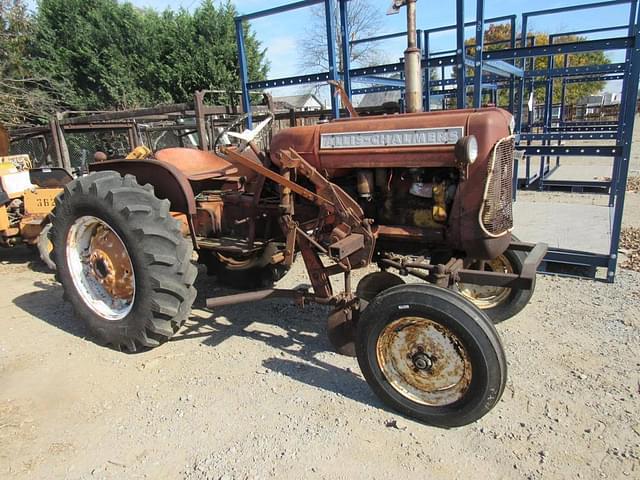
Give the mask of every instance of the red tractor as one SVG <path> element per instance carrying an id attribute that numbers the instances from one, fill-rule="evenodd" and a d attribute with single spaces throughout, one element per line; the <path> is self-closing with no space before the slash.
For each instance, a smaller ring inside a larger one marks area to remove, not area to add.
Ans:
<path id="1" fill-rule="evenodd" d="M 193 248 L 202 263 L 222 281 L 264 289 L 207 300 L 208 308 L 278 296 L 331 305 L 327 333 L 339 352 L 356 355 L 365 378 L 385 404 L 427 423 L 444 426 L 464 425 L 481 417 L 499 401 L 506 381 L 506 360 L 493 323 L 514 315 L 526 305 L 534 286 L 536 269 L 547 248 L 520 243 L 512 238 L 512 169 L 514 150 L 513 121 L 509 112 L 494 108 L 347 119 L 283 130 L 273 136 L 269 149 L 259 151 L 252 140 L 268 125 L 269 117 L 251 132 L 235 136 L 239 145 L 219 147 L 219 154 L 186 149 L 162 149 L 149 159 L 107 161 L 90 165 L 91 174 L 68 183 L 55 205 L 51 235 L 59 278 L 76 313 L 102 341 L 129 352 L 158 346 L 173 336 L 188 316 L 196 294 L 194 286 L 197 270 L 191 261 Z M 280 290 L 267 287 L 287 272 L 298 252 L 305 264 L 313 289 Z M 350 272 L 374 264 L 381 269 L 365 276 L 353 290 Z M 344 286 L 337 292 L 329 277 L 343 276 Z M 406 274 L 424 281 L 405 284 Z"/>
<path id="2" fill-rule="evenodd" d="M 217 138 L 235 138 L 236 145 L 216 146 L 213 152 L 178 149 L 160 150 L 152 158 L 104 161 L 90 166 L 91 173 L 68 184 L 55 205 L 51 235 L 57 274 L 76 313 L 97 337 L 117 348 L 130 351 L 155 347 L 171 338 L 187 318 L 196 295 L 194 286 L 197 270 L 191 261 L 194 248 L 203 264 L 222 281 L 241 287 L 263 289 L 206 300 L 208 308 L 275 297 L 317 302 L 331 307 L 327 328 L 331 342 L 340 353 L 355 355 L 368 384 L 388 406 L 426 423 L 447 427 L 465 425 L 487 414 L 500 400 L 506 381 L 506 358 L 493 323 L 513 316 L 527 304 L 535 284 L 536 269 L 546 253 L 546 246 L 520 243 L 512 237 L 512 171 L 515 141 L 513 116 L 502 109 L 491 108 L 346 119 L 284 130 L 274 134 L 268 147 L 259 150 L 254 140 L 269 127 L 272 115 L 244 134 L 229 130 Z M 408 1 L 409 47 L 405 53 L 407 103 L 410 111 L 418 110 L 422 100 L 419 51 L 416 47 L 415 1 Z M 297 253 L 304 261 L 312 288 L 276 289 L 269 287 L 289 270 Z M 354 290 L 351 272 L 374 265 L 380 269 L 364 276 Z M 341 289 L 329 279 L 343 276 Z M 404 283 L 406 275 L 419 282 Z"/>

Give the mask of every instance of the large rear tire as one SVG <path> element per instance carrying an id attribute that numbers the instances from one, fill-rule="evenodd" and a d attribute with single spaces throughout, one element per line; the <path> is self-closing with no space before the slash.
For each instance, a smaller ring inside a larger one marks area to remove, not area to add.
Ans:
<path id="1" fill-rule="evenodd" d="M 407 284 L 389 288 L 374 298 L 361 314 L 357 329 L 356 350 L 359 365 L 369 385 L 383 402 L 401 413 L 431 425 L 443 427 L 457 427 L 476 421 L 490 411 L 499 401 L 506 383 L 507 366 L 504 351 L 497 333 L 489 319 L 473 304 L 455 292 L 426 284 Z"/>
<path id="2" fill-rule="evenodd" d="M 106 171 L 94 173 L 70 182 L 58 198 L 53 212 L 51 238 L 54 245 L 53 255 L 57 268 L 57 276 L 76 314 L 100 340 L 118 349 L 132 352 L 157 346 L 171 338 L 187 318 L 196 295 L 193 284 L 198 271 L 191 262 L 192 244 L 181 233 L 180 223 L 171 216 L 169 201 L 156 198 L 152 185 L 139 185 L 134 177 L 129 175 L 122 177 L 118 172 Z"/>

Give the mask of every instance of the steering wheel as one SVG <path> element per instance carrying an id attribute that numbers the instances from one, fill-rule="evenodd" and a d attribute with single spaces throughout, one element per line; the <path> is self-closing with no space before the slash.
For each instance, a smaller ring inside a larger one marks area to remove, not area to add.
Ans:
<path id="1" fill-rule="evenodd" d="M 256 139 L 261 132 L 274 120 L 274 116 L 271 112 L 267 112 L 267 117 L 263 120 L 251 130 L 246 129 L 241 133 L 234 132 L 234 129 L 241 125 L 251 114 L 243 114 L 226 127 L 216 138 L 213 145 L 213 149 L 216 154 L 220 155 L 221 140 L 225 137 L 230 137 L 239 140 L 239 152 L 243 152 L 249 145 L 252 141 Z"/>

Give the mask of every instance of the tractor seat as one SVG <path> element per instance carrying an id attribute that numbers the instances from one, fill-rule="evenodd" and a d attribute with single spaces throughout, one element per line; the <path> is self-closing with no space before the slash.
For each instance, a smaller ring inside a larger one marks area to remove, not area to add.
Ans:
<path id="1" fill-rule="evenodd" d="M 157 160 L 171 164 L 181 171 L 190 181 L 198 181 L 210 179 L 216 179 L 233 175 L 239 172 L 237 168 L 227 161 L 211 152 L 187 148 L 167 148 L 155 152 L 154 156 Z"/>

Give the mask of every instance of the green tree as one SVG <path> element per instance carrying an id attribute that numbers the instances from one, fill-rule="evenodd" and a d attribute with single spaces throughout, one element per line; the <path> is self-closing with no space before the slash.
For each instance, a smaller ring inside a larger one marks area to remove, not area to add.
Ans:
<path id="1" fill-rule="evenodd" d="M 46 113 L 55 109 L 58 103 L 55 93 L 55 89 L 47 79 L 34 76 L 29 61 L 29 44 L 33 28 L 32 18 L 28 15 L 26 5 L 23 0 L 0 0 L 0 122 L 10 127 L 18 127 L 40 122 L 46 117 Z"/>
<path id="2" fill-rule="evenodd" d="M 228 0 L 216 7 L 212 0 L 206 0 L 192 14 L 185 10 L 158 12 L 151 9 L 137 9 L 129 3 L 120 3 L 115 0 L 39 0 L 32 49 L 34 69 L 44 76 L 53 79 L 60 85 L 66 103 L 70 108 L 86 110 L 132 108 L 160 103 L 190 101 L 194 91 L 200 89 L 216 89 L 231 91 L 238 89 L 238 64 L 234 20 L 236 9 Z M 245 30 L 249 75 L 252 80 L 263 79 L 267 72 L 268 65 L 256 37 L 246 25 Z"/>
<path id="3" fill-rule="evenodd" d="M 484 33 L 485 50 L 491 51 L 510 48 L 511 29 L 509 24 L 491 24 Z M 566 85 L 565 104 L 575 104 L 580 98 L 601 92 L 605 85 L 605 81 L 574 83 Z M 572 67 L 603 64 L 609 64 L 610 60 L 603 51 L 595 51 L 568 55 L 568 66 Z M 530 46 L 531 38 L 535 38 L 535 45 L 549 45 L 549 33 L 536 32 L 530 33 L 526 43 Z M 585 37 L 570 35 L 554 37 L 554 44 L 583 41 Z M 553 103 L 559 103 L 561 99 L 562 78 L 554 78 Z M 536 70 L 548 69 L 548 57 L 544 57 L 535 57 L 534 66 Z M 534 97 L 537 103 L 543 102 L 545 97 L 545 86 L 536 86 L 534 92 Z M 553 56 L 553 68 L 560 68 L 564 66 L 564 55 Z M 507 91 L 500 91 L 499 105 L 507 104 Z M 469 47 L 474 47 L 476 43 L 473 37 L 464 42 Z M 475 55 L 475 48 L 470 48 L 466 51 L 471 55 Z M 518 33 L 517 37 L 518 43 L 521 37 Z M 526 69 L 531 69 L 529 62 Z M 473 69 L 468 73 L 473 76 Z M 545 77 L 540 77 L 535 80 L 541 80 Z"/>

